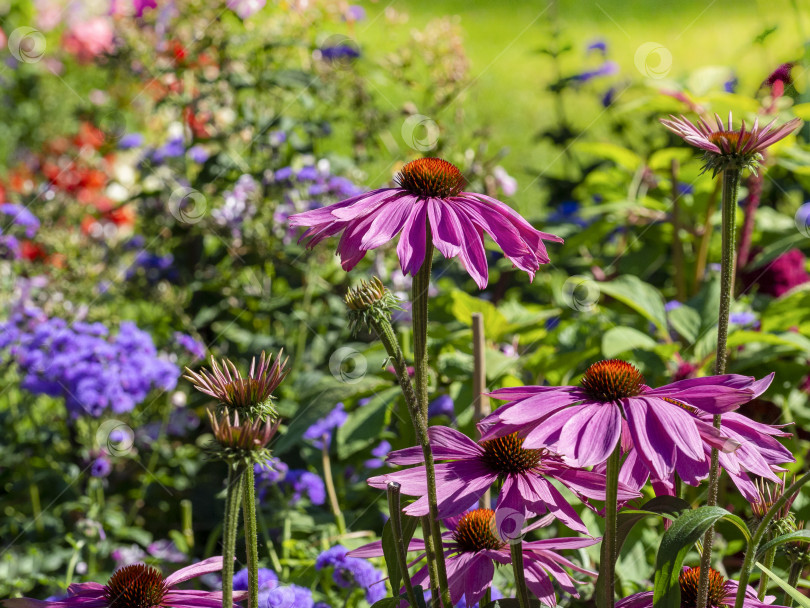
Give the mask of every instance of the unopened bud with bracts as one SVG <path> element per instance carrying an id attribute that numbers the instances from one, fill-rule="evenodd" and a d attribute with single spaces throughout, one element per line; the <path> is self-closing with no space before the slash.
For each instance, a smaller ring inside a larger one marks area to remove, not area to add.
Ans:
<path id="1" fill-rule="evenodd" d="M 194 372 L 188 368 L 184 377 L 192 383 L 198 391 L 216 398 L 223 407 L 232 409 L 240 413 L 249 420 L 259 419 L 261 420 L 274 419 L 278 416 L 272 402 L 273 398 L 272 394 L 290 371 L 285 369 L 288 359 L 282 360 L 283 349 L 272 363 L 272 355 L 268 356 L 262 352 L 257 366 L 256 357 L 253 358 L 248 375 L 243 377 L 233 363 L 225 358 L 218 363 L 212 356 L 210 360 L 211 366 L 210 370 L 204 368 L 198 372 Z"/>
<path id="2" fill-rule="evenodd" d="M 754 523 L 759 524 L 766 514 L 783 495 L 786 488 L 786 476 L 777 484 L 768 483 L 760 477 L 755 483 L 757 487 L 759 496 L 757 500 L 751 503 L 754 519 Z M 795 529 L 795 518 L 791 511 L 791 507 L 798 493 L 798 491 L 787 499 L 775 514 L 770 525 L 781 535 Z"/>
<path id="3" fill-rule="evenodd" d="M 209 409 L 208 414 L 215 440 L 214 444 L 209 448 L 213 455 L 231 464 L 242 464 L 246 466 L 266 463 L 271 455 L 270 451 L 267 446 L 279 428 L 280 421 L 276 420 L 272 421 L 240 419 L 238 411 L 231 413 L 226 406 L 219 414 Z"/>
<path id="4" fill-rule="evenodd" d="M 362 326 L 370 329 L 377 323 L 384 321 L 390 321 L 392 309 L 401 309 L 398 305 L 399 300 L 390 292 L 376 276 L 367 281 L 363 279 L 358 286 L 349 290 L 345 297 L 344 301 L 348 308 L 353 331 Z"/>

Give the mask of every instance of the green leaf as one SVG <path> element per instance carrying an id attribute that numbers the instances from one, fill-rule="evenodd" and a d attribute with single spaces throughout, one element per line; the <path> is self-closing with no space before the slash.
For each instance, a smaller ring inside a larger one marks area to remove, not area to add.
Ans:
<path id="1" fill-rule="evenodd" d="M 790 542 L 799 541 L 810 542 L 810 530 L 798 530 L 793 532 L 781 535 L 765 543 L 758 548 L 757 553 L 757 557 L 761 556 L 770 549 L 779 545 Z"/>
<path id="2" fill-rule="evenodd" d="M 800 592 L 760 563 L 757 561 L 756 566 L 780 587 L 796 602 L 803 608 L 810 608 L 810 599 L 805 596 Z"/>
<path id="3" fill-rule="evenodd" d="M 401 603 L 402 599 L 398 597 L 393 597 L 391 598 L 384 598 L 374 603 L 370 608 L 398 608 L 399 604 Z"/>
<path id="4" fill-rule="evenodd" d="M 631 172 L 636 171 L 643 161 L 636 153 L 626 148 L 615 144 L 604 142 L 578 142 L 573 145 L 574 150 L 580 153 L 588 154 L 613 161 L 617 165 Z"/>
<path id="5" fill-rule="evenodd" d="M 382 536 L 382 547 L 392 589 L 395 593 L 399 591 L 402 585 L 403 575 L 400 571 L 398 562 L 393 529 L 390 519 L 384 525 Z M 408 547 L 417 527 L 418 518 L 409 516 L 402 514 L 403 541 L 406 548 Z"/>
<path id="6" fill-rule="evenodd" d="M 614 358 L 622 353 L 636 349 L 651 350 L 657 346 L 657 342 L 647 334 L 630 327 L 614 327 L 605 332 L 602 338 L 602 350 L 603 356 L 609 359 Z"/>
<path id="7" fill-rule="evenodd" d="M 497 341 L 510 324 L 502 313 L 490 302 L 476 298 L 460 290 L 456 290 L 450 293 L 451 301 L 450 312 L 458 321 L 470 327 L 472 323 L 472 313 L 479 312 L 483 314 L 485 336 L 488 340 Z"/>
<path id="8" fill-rule="evenodd" d="M 680 608 L 680 588 L 678 579 L 685 558 L 690 549 L 712 525 L 721 519 L 725 519 L 736 525 L 743 533 L 748 541 L 750 534 L 744 521 L 721 507 L 705 506 L 684 513 L 678 517 L 662 538 L 657 555 L 654 584 L 653 608 Z"/>
<path id="9" fill-rule="evenodd" d="M 646 319 L 653 323 L 662 334 L 666 334 L 667 326 L 667 321 L 663 298 L 656 288 L 633 275 L 623 275 L 610 282 L 597 283 L 599 290 L 603 293 L 625 304 L 642 315 Z"/>
<path id="10" fill-rule="evenodd" d="M 699 312 L 692 307 L 684 305 L 670 311 L 668 317 L 670 323 L 677 333 L 686 341 L 691 344 L 697 340 L 700 334 L 702 320 Z"/>
<path id="11" fill-rule="evenodd" d="M 345 459 L 379 439 L 380 432 L 384 429 L 389 417 L 389 407 L 401 396 L 400 387 L 392 387 L 375 395 L 366 405 L 358 407 L 349 413 L 345 424 L 337 429 L 337 454 L 341 460 Z"/>

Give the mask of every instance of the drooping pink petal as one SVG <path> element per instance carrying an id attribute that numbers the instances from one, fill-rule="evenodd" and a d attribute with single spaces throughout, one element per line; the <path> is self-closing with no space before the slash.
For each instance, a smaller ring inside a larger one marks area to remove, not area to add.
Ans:
<path id="1" fill-rule="evenodd" d="M 222 571 L 223 558 L 219 556 L 209 558 L 176 571 L 166 578 L 165 582 L 168 587 L 174 586 L 180 583 L 205 574 Z"/>
<path id="2" fill-rule="evenodd" d="M 660 479 L 668 479 L 675 468 L 676 456 L 676 448 L 674 443 L 667 435 L 666 430 L 661 427 L 657 417 L 651 414 L 649 405 L 645 400 L 634 398 L 625 398 L 623 403 L 634 445 L 640 458 L 651 472 L 653 477 Z"/>
<path id="3" fill-rule="evenodd" d="M 362 236 L 360 248 L 364 250 L 374 249 L 390 242 L 403 228 L 412 210 L 418 203 L 409 197 L 403 197 L 378 208 L 370 215 L 374 218 Z"/>
<path id="4" fill-rule="evenodd" d="M 422 266 L 425 259 L 426 251 L 427 221 L 427 205 L 423 202 L 417 202 L 413 207 L 403 227 L 397 248 L 397 252 L 403 274 L 415 275 Z"/>
<path id="5" fill-rule="evenodd" d="M 637 398 L 647 401 L 649 407 L 648 412 L 657 417 L 662 427 L 666 429 L 671 438 L 677 445 L 679 449 L 694 460 L 703 460 L 705 456 L 701 438 L 695 422 L 695 418 L 686 411 L 678 406 L 664 400 L 650 397 L 641 396 Z"/>
<path id="6" fill-rule="evenodd" d="M 461 249 L 462 237 L 460 222 L 451 206 L 442 204 L 440 200 L 431 197 L 428 202 L 428 215 L 434 244 L 446 259 L 453 258 L 459 255 Z"/>

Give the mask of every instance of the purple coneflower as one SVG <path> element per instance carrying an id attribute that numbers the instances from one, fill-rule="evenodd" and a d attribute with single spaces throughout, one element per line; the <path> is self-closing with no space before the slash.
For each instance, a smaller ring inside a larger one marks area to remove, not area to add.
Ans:
<path id="1" fill-rule="evenodd" d="M 622 359 L 596 362 L 586 370 L 579 386 L 532 386 L 500 389 L 490 394 L 494 397 L 511 401 L 480 423 L 487 440 L 517 431 L 528 432 L 523 446 L 527 448 L 549 447 L 567 459 L 570 465 L 584 467 L 604 463 L 626 433 L 626 443 L 635 447 L 641 464 L 654 479 L 667 480 L 675 470 L 685 482 L 695 486 L 708 475 L 709 467 L 704 448 L 704 437 L 712 436 L 729 450 L 735 446 L 712 429 L 710 424 L 690 414 L 681 404 L 685 404 L 712 414 L 721 414 L 732 410 L 761 393 L 770 383 L 772 376 L 759 381 L 741 375 L 724 375 L 684 380 L 653 389 L 645 385 L 641 372 Z"/>
<path id="2" fill-rule="evenodd" d="M 728 124 L 724 124 L 721 118 L 715 113 L 716 126 L 699 117 L 697 126 L 683 116 L 677 118 L 671 115 L 671 120 L 661 119 L 661 123 L 670 130 L 681 137 L 688 143 L 703 150 L 704 154 L 705 169 L 712 169 L 715 175 L 726 168 L 731 166 L 741 169 L 747 168 L 755 172 L 758 165 L 762 158 L 762 153 L 766 148 L 789 135 L 799 126 L 801 120 L 796 118 L 779 127 L 773 128 L 776 118 L 764 127 L 759 126 L 758 117 L 748 131 L 743 120 L 739 130 L 733 130 L 732 115 L 729 111 Z"/>
<path id="3" fill-rule="evenodd" d="M 492 584 L 495 563 L 504 565 L 512 563 L 509 544 L 501 536 L 496 523 L 495 513 L 489 509 L 477 509 L 468 512 L 459 518 L 452 518 L 443 520 L 449 531 L 443 535 L 449 587 L 453 605 L 457 604 L 464 598 L 468 607 L 476 604 Z M 555 551 L 566 549 L 578 549 L 596 544 L 601 539 L 568 537 L 522 542 L 522 548 L 526 582 L 528 587 L 540 601 L 552 606 L 557 605 L 552 576 L 563 590 L 575 597 L 579 597 L 574 585 L 581 582 L 573 579 L 563 568 L 567 568 L 591 576 L 597 574 L 576 565 Z M 353 557 L 378 557 L 383 555 L 381 540 L 353 550 L 347 554 Z M 412 578 L 413 585 L 428 586 L 427 567 L 422 567 Z M 408 551 L 424 552 L 424 540 L 412 539 Z M 420 561 L 425 557 L 422 552 L 415 561 Z"/>
<path id="4" fill-rule="evenodd" d="M 326 207 L 290 216 L 290 225 L 309 227 L 301 238 L 310 238 L 306 246 L 311 247 L 327 238 L 343 232 L 337 250 L 344 269 L 350 271 L 371 250 L 387 244 L 400 234 L 397 251 L 403 273 L 415 275 L 434 246 L 447 258 L 460 257 L 462 264 L 482 290 L 488 283 L 488 267 L 484 248 L 483 233 L 489 234 L 513 264 L 533 277 L 541 264 L 549 263 L 549 259 L 543 240 L 562 242 L 562 238 L 535 230 L 524 218 L 503 203 L 486 195 L 464 192 L 464 179 L 459 169 L 450 163 L 437 158 L 423 158 L 405 164 L 395 178 L 398 187 L 377 189 Z"/>
<path id="5" fill-rule="evenodd" d="M 524 515 L 526 507 L 539 516 L 548 512 L 574 530 L 587 534 L 588 530 L 576 512 L 550 481 L 556 480 L 580 497 L 587 499 L 605 500 L 605 475 L 571 468 L 558 456 L 545 448 L 525 450 L 522 438 L 517 432 L 487 441 L 475 442 L 460 432 L 447 427 L 434 426 L 427 429 L 435 461 L 450 461 L 436 465 L 438 516 L 444 518 L 459 515 L 473 504 L 499 479 L 503 482 L 495 510 L 508 509 Z M 404 509 L 407 514 L 417 516 L 428 515 L 426 476 L 424 465 L 371 478 L 367 482 L 373 487 L 385 490 L 389 481 L 400 482 L 404 494 L 422 497 Z M 424 460 L 421 447 L 414 447 L 392 452 L 387 459 L 390 464 L 401 465 L 422 464 Z M 620 484 L 619 500 L 626 501 L 638 497 L 638 493 Z"/>
<path id="6" fill-rule="evenodd" d="M 134 564 L 116 570 L 105 585 L 93 582 L 73 584 L 68 587 L 68 597 L 57 601 L 45 601 L 26 598 L 9 599 L 3 602 L 7 608 L 129 608 L 133 606 L 144 608 L 214 608 L 222 604 L 222 592 L 174 589 L 178 584 L 198 576 L 222 570 L 223 557 L 213 557 L 181 569 L 164 578 L 156 568 L 143 564 Z M 234 602 L 241 601 L 247 597 L 247 592 L 236 592 L 233 598 Z"/>
<path id="7" fill-rule="evenodd" d="M 727 580 L 716 570 L 710 568 L 708 579 L 708 597 L 707 608 L 724 608 L 734 605 L 738 588 L 738 582 L 731 580 Z M 700 573 L 700 567 L 685 567 L 679 577 L 679 582 L 681 594 L 681 606 L 697 606 L 698 584 Z M 634 594 L 616 602 L 616 608 L 653 608 L 653 591 Z M 744 608 L 758 608 L 767 606 L 771 608 L 784 608 L 772 604 L 775 598 L 774 596 L 766 596 L 763 602 L 759 600 L 754 589 L 748 587 L 743 605 Z"/>

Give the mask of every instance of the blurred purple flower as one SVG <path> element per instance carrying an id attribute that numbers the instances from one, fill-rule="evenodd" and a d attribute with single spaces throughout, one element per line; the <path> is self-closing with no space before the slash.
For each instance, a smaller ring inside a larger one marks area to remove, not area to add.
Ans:
<path id="1" fill-rule="evenodd" d="M 110 462 L 106 456 L 100 456 L 93 461 L 90 468 L 90 475 L 97 478 L 103 478 L 108 476 L 112 470 L 112 467 Z"/>
<path id="2" fill-rule="evenodd" d="M 312 442 L 313 445 L 319 449 L 328 448 L 331 442 L 332 431 L 341 426 L 346 422 L 348 415 L 345 411 L 343 402 L 339 402 L 325 417 L 312 424 L 304 433 L 303 438 Z"/>
<path id="3" fill-rule="evenodd" d="M 12 216 L 11 220 L 12 224 L 20 226 L 25 228 L 25 234 L 28 239 L 33 238 L 36 234 L 40 226 L 40 220 L 28 209 L 20 205 L 9 203 L 0 204 L 0 213 L 5 215 Z"/>

